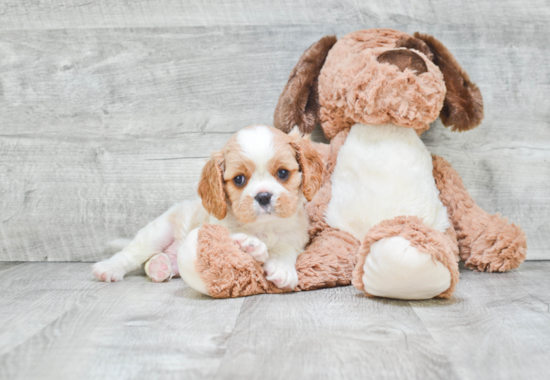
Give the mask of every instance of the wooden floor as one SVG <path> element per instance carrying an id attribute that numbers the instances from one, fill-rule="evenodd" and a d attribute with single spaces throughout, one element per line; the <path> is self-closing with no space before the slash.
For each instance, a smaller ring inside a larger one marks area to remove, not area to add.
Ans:
<path id="1" fill-rule="evenodd" d="M 0 263 L 0 379 L 7 379 L 364 379 L 368 378 L 465 379 L 549 379 L 550 368 L 550 262 L 530 261 L 512 273 L 490 274 L 462 270 L 460 283 L 453 299 L 409 302 L 366 298 L 352 287 L 348 287 L 282 295 L 268 295 L 226 300 L 214 300 L 194 292 L 179 279 L 163 284 L 151 283 L 140 274 L 130 275 L 121 283 L 107 284 L 93 280 L 88 263 Z"/>

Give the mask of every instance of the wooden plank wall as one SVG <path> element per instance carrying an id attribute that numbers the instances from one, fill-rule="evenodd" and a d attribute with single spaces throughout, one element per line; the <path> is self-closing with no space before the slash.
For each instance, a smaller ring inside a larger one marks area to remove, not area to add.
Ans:
<path id="1" fill-rule="evenodd" d="M 0 3 L 0 261 L 94 261 L 106 256 L 106 243 L 115 237 L 130 236 L 174 202 L 195 196 L 195 185 L 205 158 L 239 128 L 256 123 L 271 123 L 276 101 L 292 67 L 305 49 L 325 34 L 343 35 L 362 28 L 389 27 L 409 32 L 420 31 L 432 34 L 447 45 L 481 89 L 485 100 L 486 119 L 481 127 L 465 134 L 452 134 L 437 121 L 423 138 L 433 152 L 444 156 L 456 167 L 474 198 L 489 212 L 500 212 L 524 227 L 528 236 L 528 259 L 550 259 L 550 40 L 550 4 L 544 0 L 497 0 L 450 2 L 391 0 L 376 1 L 290 0 L 279 1 L 245 0 L 208 2 L 185 0 L 148 0 L 136 2 L 105 0 L 62 0 L 43 2 L 9 0 Z"/>

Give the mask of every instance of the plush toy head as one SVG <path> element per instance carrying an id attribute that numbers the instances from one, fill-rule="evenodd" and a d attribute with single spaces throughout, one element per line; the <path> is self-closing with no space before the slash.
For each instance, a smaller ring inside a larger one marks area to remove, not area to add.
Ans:
<path id="1" fill-rule="evenodd" d="M 235 134 L 219 152 L 214 152 L 202 171 L 198 189 L 204 208 L 219 220 L 225 218 L 229 206 L 238 220 L 247 224 L 262 218 L 277 217 L 284 218 L 289 217 L 295 213 L 300 202 L 302 191 L 307 200 L 311 200 L 321 183 L 323 172 L 322 159 L 308 138 L 302 137 L 297 128 L 289 134 L 268 126 L 258 125 L 246 128 Z"/>
<path id="2" fill-rule="evenodd" d="M 339 132 L 357 123 L 370 124 L 393 124 L 414 129 L 420 134 L 429 129 L 429 124 L 440 116 L 443 124 L 455 131 L 466 131 L 479 125 L 483 117 L 483 104 L 480 92 L 444 45 L 431 36 L 417 33 L 413 36 L 391 29 L 373 29 L 351 33 L 338 40 L 333 36 L 326 36 L 311 46 L 303 55 L 292 72 L 288 82 L 280 97 L 275 113 L 275 127 L 288 132 L 296 124 L 303 133 L 310 133 L 319 121 L 327 138 L 332 138 Z"/>

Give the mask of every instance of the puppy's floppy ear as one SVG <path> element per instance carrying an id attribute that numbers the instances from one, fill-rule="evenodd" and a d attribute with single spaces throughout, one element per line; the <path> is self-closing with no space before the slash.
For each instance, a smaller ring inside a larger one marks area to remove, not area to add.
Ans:
<path id="1" fill-rule="evenodd" d="M 279 99 L 274 115 L 274 126 L 287 134 L 296 125 L 300 128 L 301 132 L 305 134 L 311 133 L 319 120 L 318 77 L 329 51 L 337 40 L 335 36 L 326 36 L 312 45 L 305 51 L 292 71 L 288 81 Z"/>
<path id="2" fill-rule="evenodd" d="M 202 200 L 202 205 L 207 211 L 218 219 L 221 220 L 225 218 L 227 211 L 227 205 L 224 188 L 223 183 L 224 185 L 222 166 L 224 162 L 223 154 L 220 152 L 216 152 L 211 155 L 211 159 L 204 165 L 198 187 L 198 193 Z"/>
<path id="3" fill-rule="evenodd" d="M 483 101 L 480 91 L 476 85 L 470 81 L 468 74 L 463 70 L 449 50 L 439 41 L 432 36 L 415 32 L 414 37 L 423 41 L 427 44 L 433 56 L 433 61 L 440 69 L 443 74 L 447 91 L 442 109 L 440 115 L 443 124 L 447 127 L 451 127 L 452 131 L 466 131 L 477 127 L 481 122 L 484 116 L 483 107 Z"/>
<path id="4" fill-rule="evenodd" d="M 297 158 L 302 174 L 302 190 L 307 200 L 311 201 L 316 192 L 320 189 L 323 180 L 324 164 L 320 153 L 315 148 L 313 144 L 308 137 L 301 137 L 299 132 L 295 127 L 289 135 L 292 137 L 291 145 L 295 149 Z"/>

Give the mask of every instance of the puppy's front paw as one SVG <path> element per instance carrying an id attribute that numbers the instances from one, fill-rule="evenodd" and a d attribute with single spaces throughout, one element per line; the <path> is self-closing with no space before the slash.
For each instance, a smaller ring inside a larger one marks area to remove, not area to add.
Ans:
<path id="1" fill-rule="evenodd" d="M 95 277 L 102 281 L 109 282 L 114 282 L 122 280 L 125 273 L 124 269 L 118 265 L 109 260 L 104 260 L 93 265 L 92 270 Z"/>
<path id="2" fill-rule="evenodd" d="M 268 253 L 266 244 L 257 238 L 243 233 L 231 234 L 232 239 L 236 242 L 242 251 L 249 254 L 256 260 L 263 263 L 268 259 Z"/>
<path id="3" fill-rule="evenodd" d="M 288 288 L 293 289 L 297 286 L 298 282 L 298 276 L 295 267 L 290 265 L 287 263 L 274 259 L 268 261 L 263 265 L 266 276 L 266 279 L 274 283 L 277 287 L 281 289 Z"/>

